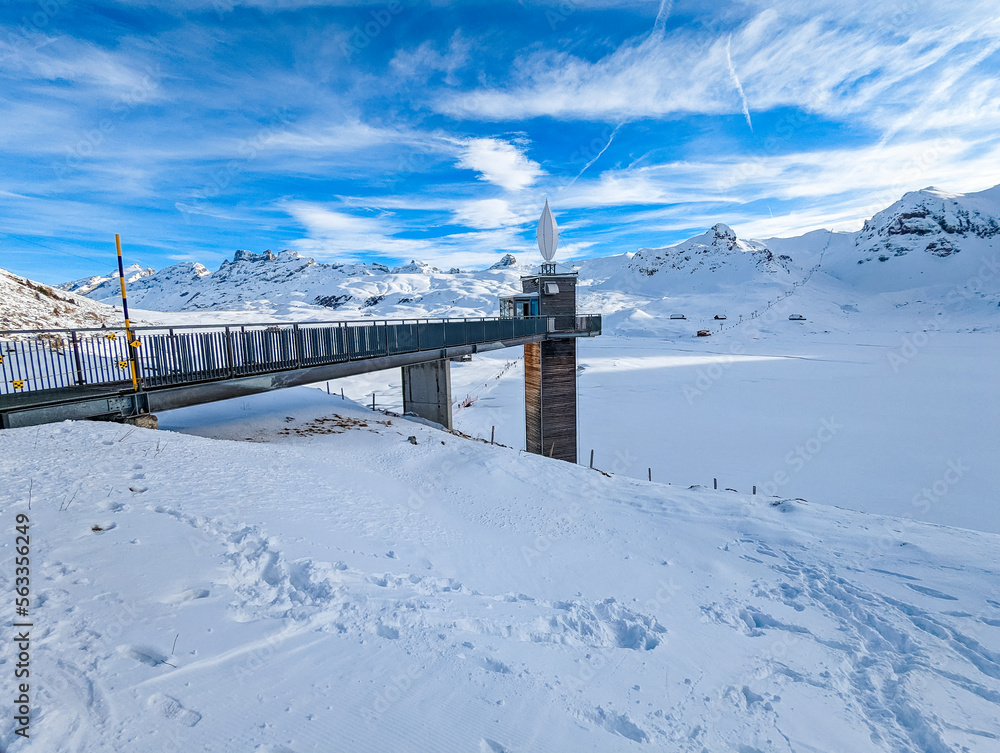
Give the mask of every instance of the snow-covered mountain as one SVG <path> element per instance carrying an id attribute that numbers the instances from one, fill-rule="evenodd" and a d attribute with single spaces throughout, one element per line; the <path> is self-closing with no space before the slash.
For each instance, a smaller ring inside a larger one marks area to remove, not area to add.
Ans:
<path id="1" fill-rule="evenodd" d="M 98 300 L 102 299 L 112 294 L 117 294 L 119 289 L 118 281 L 119 273 L 117 269 L 108 274 L 92 276 L 61 284 L 55 287 L 64 291 L 88 296 Z M 124 268 L 126 283 L 131 284 L 139 279 L 153 275 L 156 271 L 151 267 L 144 268 L 139 264 L 131 264 Z"/>
<path id="2" fill-rule="evenodd" d="M 884 262 L 892 256 L 903 256 L 913 251 L 926 253 L 939 257 L 947 257 L 962 250 L 955 243 L 957 238 L 967 239 L 971 237 L 990 239 L 1000 234 L 1000 224 L 992 212 L 996 208 L 983 206 L 984 199 L 1000 197 L 1000 187 L 978 195 L 957 196 L 931 188 L 905 194 L 902 199 L 866 222 L 855 244 L 867 253 L 858 263 L 871 262 L 878 252 L 878 260 Z M 980 205 L 987 213 L 980 211 Z"/>
<path id="3" fill-rule="evenodd" d="M 254 253 L 240 249 L 213 273 L 200 264 L 187 262 L 168 267 L 153 274 L 135 275 L 129 280 L 128 299 L 138 309 L 161 311 L 244 310 L 270 314 L 300 315 L 315 318 L 330 318 L 334 309 L 338 315 L 421 316 L 456 316 L 495 313 L 499 293 L 514 291 L 519 274 L 525 270 L 512 255 L 501 260 L 493 269 L 475 273 L 444 271 L 416 260 L 391 269 L 381 264 L 354 264 L 320 263 L 291 251 Z M 87 289 L 89 297 L 113 304 L 119 296 L 117 276 L 71 283 L 63 287 L 68 290 Z"/>
<path id="4" fill-rule="evenodd" d="M 629 259 L 622 260 L 620 268 L 603 282 L 602 288 L 661 297 L 664 293 L 693 292 L 710 293 L 749 283 L 758 285 L 771 282 L 790 283 L 793 279 L 792 258 L 787 255 L 775 255 L 764 242 L 739 239 L 729 226 L 719 223 L 704 233 L 674 246 L 641 249 Z"/>
<path id="5" fill-rule="evenodd" d="M 726 272 L 730 276 L 751 278 L 758 272 L 775 273 L 788 271 L 788 264 L 792 259 L 784 255 L 776 258 L 763 242 L 739 240 L 735 232 L 727 225 L 719 223 L 703 234 L 671 247 L 652 249 L 647 248 L 641 249 L 623 266 L 627 270 L 634 271 L 646 277 L 652 277 L 661 272 L 668 270 L 693 274 L 702 270 L 713 273 Z"/>
<path id="6" fill-rule="evenodd" d="M 991 264 L 996 267 L 996 251 L 1000 234 L 1000 186 L 985 191 L 961 195 L 951 194 L 932 188 L 908 193 L 888 208 L 874 215 L 852 239 L 853 243 L 843 244 L 823 262 L 823 272 L 856 288 L 875 292 L 900 291 L 937 286 L 962 288 L 974 277 L 986 272 L 993 281 L 983 287 L 995 293 L 1000 287 L 997 283 L 999 268 L 990 273 Z"/>
<path id="7" fill-rule="evenodd" d="M 719 223 L 704 233 L 676 245 L 578 262 L 582 309 L 607 314 L 606 328 L 670 335 L 678 326 L 667 324 L 670 314 L 683 313 L 689 321 L 715 321 L 714 316 L 751 317 L 789 297 L 813 319 L 833 328 L 848 313 L 867 310 L 884 317 L 904 308 L 906 316 L 925 316 L 933 306 L 961 298 L 974 326 L 997 326 L 996 306 L 1000 299 L 1000 272 L 994 260 L 1000 229 L 1000 186 L 978 193 L 948 194 L 933 188 L 912 192 L 868 220 L 856 234 L 815 231 L 791 238 L 744 240 L 729 226 Z M 349 316 L 476 316 L 496 314 L 498 297 L 519 289 L 519 276 L 536 267 L 509 254 L 485 271 L 445 271 L 416 260 L 390 270 L 386 265 L 320 263 L 291 251 L 254 253 L 242 250 L 212 273 L 200 264 L 182 263 L 156 272 L 129 267 L 129 298 L 137 308 L 158 311 L 254 311 L 260 314 L 318 319 Z M 117 275 L 68 283 L 64 288 L 113 305 L 118 296 Z"/>
<path id="8" fill-rule="evenodd" d="M 425 274 L 440 273 L 441 270 L 427 263 L 415 260 L 411 260 L 408 264 L 403 265 L 392 268 L 391 274 Z"/>

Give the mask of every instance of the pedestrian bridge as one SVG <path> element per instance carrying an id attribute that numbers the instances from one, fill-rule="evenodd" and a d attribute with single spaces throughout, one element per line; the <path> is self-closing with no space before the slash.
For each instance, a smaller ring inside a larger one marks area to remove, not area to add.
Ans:
<path id="1" fill-rule="evenodd" d="M 370 320 L 281 324 L 233 324 L 226 326 L 133 327 L 131 344 L 123 328 L 0 331 L 0 428 L 20 427 L 71 419 L 130 420 L 160 411 L 402 366 L 404 375 L 404 407 L 408 388 L 414 411 L 436 421 L 442 416 L 442 400 L 448 399 L 446 425 L 450 426 L 450 384 L 442 393 L 440 374 L 447 379 L 449 359 L 496 349 L 601 334 L 601 315 L 443 319 Z M 436 402 L 437 412 L 423 410 Z M 132 368 L 137 380 L 133 388 Z"/>

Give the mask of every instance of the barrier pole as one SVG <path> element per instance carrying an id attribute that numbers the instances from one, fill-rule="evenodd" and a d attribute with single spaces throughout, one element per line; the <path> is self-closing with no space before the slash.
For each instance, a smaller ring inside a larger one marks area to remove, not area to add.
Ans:
<path id="1" fill-rule="evenodd" d="M 122 301 L 129 360 L 133 390 L 138 392 L 138 386 L 135 356 L 135 348 L 137 343 L 133 341 L 127 303 L 125 280 L 121 246 L 120 235 L 116 233 L 115 236 L 119 274 L 121 295 Z"/>

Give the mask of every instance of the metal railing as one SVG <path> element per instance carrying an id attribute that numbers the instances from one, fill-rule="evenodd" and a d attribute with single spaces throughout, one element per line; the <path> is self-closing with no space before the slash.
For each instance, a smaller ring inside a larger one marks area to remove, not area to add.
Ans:
<path id="1" fill-rule="evenodd" d="M 602 330 L 602 317 L 598 315 L 581 315 L 573 316 L 566 315 L 549 317 L 548 332 L 552 334 L 576 334 L 599 335 Z"/>
<path id="2" fill-rule="evenodd" d="M 0 408 L 4 396 L 49 390 L 69 390 L 97 384 L 131 391 L 129 358 L 134 356 L 142 390 L 207 381 L 228 379 L 378 357 L 517 339 L 559 332 L 600 333 L 601 316 L 564 317 L 432 319 L 249 324 L 222 326 L 133 327 L 136 347 L 130 347 L 123 330 L 95 329 L 0 331 Z"/>

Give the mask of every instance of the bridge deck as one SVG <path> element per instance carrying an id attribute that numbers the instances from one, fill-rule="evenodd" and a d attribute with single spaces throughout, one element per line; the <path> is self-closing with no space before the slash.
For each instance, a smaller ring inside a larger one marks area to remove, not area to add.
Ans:
<path id="1" fill-rule="evenodd" d="M 600 335 L 601 316 L 572 317 L 425 319 L 278 324 L 249 324 L 224 326 L 138 327 L 132 330 L 138 346 L 130 349 L 123 330 L 93 329 L 0 332 L 0 426 L 7 428 L 75 418 L 120 417 L 178 407 L 428 361 L 535 342 L 554 337 Z M 132 390 L 130 358 L 134 356 L 140 390 Z"/>

